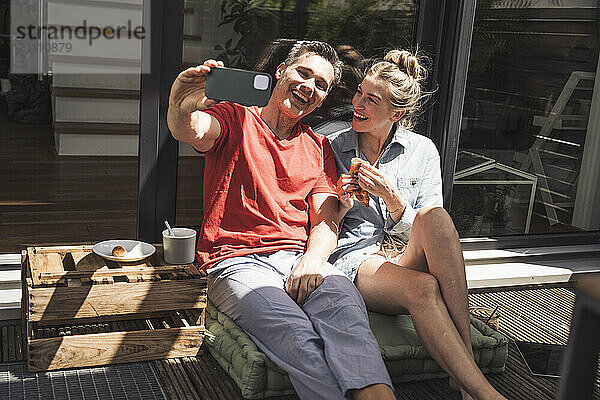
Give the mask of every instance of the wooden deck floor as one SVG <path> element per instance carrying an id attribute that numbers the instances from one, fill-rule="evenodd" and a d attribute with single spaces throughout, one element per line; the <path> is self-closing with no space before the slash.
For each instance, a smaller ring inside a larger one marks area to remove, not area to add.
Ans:
<path id="1" fill-rule="evenodd" d="M 470 294 L 470 306 L 483 305 L 494 308 L 498 305 L 501 316 L 501 331 L 511 339 L 546 343 L 567 344 L 570 324 L 571 311 L 574 305 L 575 295 L 569 288 L 541 288 L 535 289 Z M 192 398 L 226 400 L 242 400 L 240 393 L 235 384 L 209 354 L 202 357 L 178 360 L 161 361 L 163 369 L 172 372 L 160 374 L 164 387 L 171 391 L 171 398 L 184 400 L 188 398 L 189 389 L 194 389 Z M 510 399 L 521 400 L 553 400 L 558 392 L 559 379 L 536 377 L 531 375 L 512 340 L 509 347 L 509 356 L 505 372 L 488 376 L 490 383 L 501 393 Z M 447 379 L 398 384 L 395 388 L 398 399 L 431 400 L 461 399 L 459 393 L 450 389 Z M 276 398 L 280 400 L 298 400 L 295 395 Z M 600 399 L 600 384 L 596 384 L 595 399 Z M 182 378 L 187 382 L 183 386 L 179 384 Z M 171 380 L 177 373 L 178 379 Z M 220 382 L 217 388 L 214 388 L 216 382 Z"/>
<path id="2" fill-rule="evenodd" d="M 470 305 L 498 306 L 501 313 L 500 328 L 509 338 L 550 343 L 567 344 L 571 312 L 574 304 L 575 294 L 568 288 L 539 288 L 535 289 L 470 294 Z M 209 354 L 205 352 L 203 356 L 152 362 L 168 399 L 179 400 L 208 399 L 215 400 L 242 400 L 240 392 L 236 385 Z M 535 377 L 531 375 L 512 341 L 509 347 L 509 356 L 505 372 L 488 376 L 490 383 L 509 399 L 540 400 L 549 400 L 554 398 L 558 389 L 559 379 Z M 395 386 L 398 399 L 433 400 L 460 399 L 459 393 L 450 390 L 446 379 L 400 384 Z M 19 321 L 0 322 L 0 362 L 23 362 L 23 353 L 17 344 L 20 340 L 19 333 Z M 596 384 L 594 399 L 600 400 L 600 384 Z M 296 396 L 277 397 L 277 400 L 297 400 Z"/>

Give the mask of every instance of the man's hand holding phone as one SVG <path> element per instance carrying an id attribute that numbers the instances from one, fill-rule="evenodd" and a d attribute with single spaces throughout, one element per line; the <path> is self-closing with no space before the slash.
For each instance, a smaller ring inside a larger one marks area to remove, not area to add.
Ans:
<path id="1" fill-rule="evenodd" d="M 223 67 L 223 62 L 210 59 L 206 61 L 201 65 L 189 68 L 180 73 L 173 84 L 170 92 L 169 101 L 170 106 L 175 107 L 182 113 L 191 113 L 197 110 L 203 110 L 209 108 L 218 101 L 208 98 L 205 93 L 207 76 L 211 68 Z"/>
<path id="2" fill-rule="evenodd" d="M 267 104 L 270 96 L 271 77 L 267 74 L 224 67 L 223 62 L 210 59 L 206 61 L 201 65 L 187 69 L 179 74 L 171 88 L 167 116 L 167 122 L 173 136 L 177 140 L 190 144 L 198 151 L 205 152 L 211 148 L 221 132 L 220 124 L 215 117 L 201 111 L 208 109 L 219 101 L 230 101 L 245 105 L 254 105 L 263 106 Z"/>

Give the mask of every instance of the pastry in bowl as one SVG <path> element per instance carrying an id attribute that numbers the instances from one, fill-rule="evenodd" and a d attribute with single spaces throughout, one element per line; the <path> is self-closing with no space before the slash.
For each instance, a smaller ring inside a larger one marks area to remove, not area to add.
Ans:
<path id="1" fill-rule="evenodd" d="M 112 255 L 116 257 L 123 257 L 126 255 L 126 251 L 124 247 L 118 245 L 112 248 Z"/>

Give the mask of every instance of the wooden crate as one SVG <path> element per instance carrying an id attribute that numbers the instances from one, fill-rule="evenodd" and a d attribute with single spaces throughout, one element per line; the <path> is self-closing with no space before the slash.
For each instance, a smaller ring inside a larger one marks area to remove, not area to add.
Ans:
<path id="1" fill-rule="evenodd" d="M 204 309 L 206 305 L 206 274 L 192 265 L 167 265 L 164 261 L 161 245 L 153 256 L 137 263 L 119 263 L 106 260 L 93 253 L 91 245 L 55 247 L 31 247 L 22 253 L 22 326 L 29 371 L 40 371 L 199 355 L 204 333 Z"/>

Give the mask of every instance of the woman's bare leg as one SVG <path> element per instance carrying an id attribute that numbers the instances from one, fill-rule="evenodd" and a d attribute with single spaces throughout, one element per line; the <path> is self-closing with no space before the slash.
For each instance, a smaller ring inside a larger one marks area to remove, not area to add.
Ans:
<path id="1" fill-rule="evenodd" d="M 410 313 L 416 330 L 424 346 L 440 366 L 470 394 L 477 399 L 504 399 L 501 395 L 489 384 L 475 363 L 472 355 L 467 349 L 450 315 L 440 292 L 437 279 L 430 274 L 403 267 L 387 262 L 382 257 L 374 257 L 367 260 L 360 265 L 356 279 L 356 284 L 369 310 L 390 314 Z"/>
<path id="2" fill-rule="evenodd" d="M 398 264 L 405 267 L 431 273 L 438 281 L 442 297 L 452 320 L 471 355 L 472 355 L 468 306 L 468 296 L 464 260 L 458 234 L 450 217 L 444 209 L 439 207 L 421 209 L 415 219 L 407 248 Z"/>
<path id="3" fill-rule="evenodd" d="M 468 312 L 468 296 L 463 255 L 457 232 L 451 218 L 443 208 L 437 207 L 429 207 L 419 211 L 413 225 L 410 240 L 405 253 L 398 264 L 405 267 L 430 273 L 438 280 L 443 299 L 450 315 L 469 353 L 473 355 L 471 344 L 470 327 Z M 450 379 L 450 386 L 458 390 L 457 384 Z M 463 391 L 463 398 L 468 398 Z"/>

